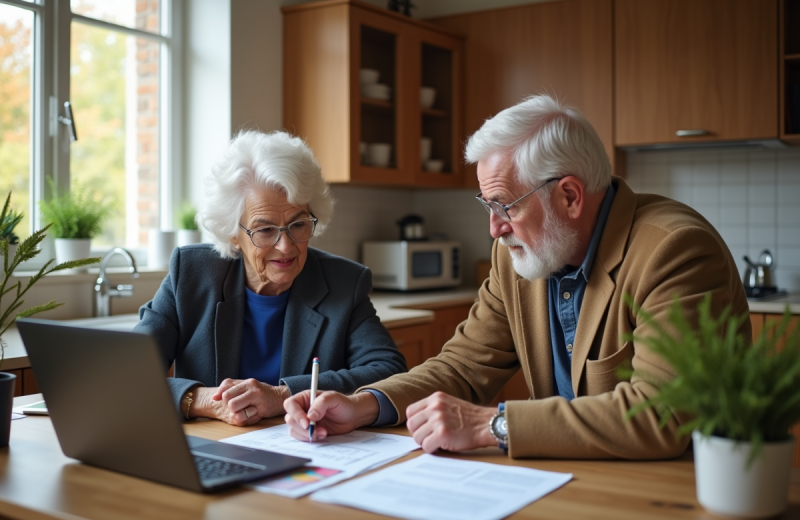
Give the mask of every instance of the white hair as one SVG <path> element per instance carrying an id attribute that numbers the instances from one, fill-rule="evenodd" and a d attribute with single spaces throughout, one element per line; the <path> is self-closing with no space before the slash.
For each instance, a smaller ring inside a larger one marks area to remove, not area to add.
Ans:
<path id="1" fill-rule="evenodd" d="M 484 122 L 480 129 L 471 136 L 466 146 L 465 157 L 469 163 L 474 163 L 498 153 L 509 154 L 520 182 L 532 189 L 549 178 L 570 175 L 577 177 L 584 183 L 588 192 L 598 192 L 608 187 L 611 181 L 611 165 L 602 143 L 594 128 L 577 109 L 564 105 L 547 95 L 530 96 L 520 103 L 504 110 Z M 552 184 L 537 192 L 544 201 L 548 200 Z"/>
<path id="2" fill-rule="evenodd" d="M 212 235 L 215 250 L 224 258 L 235 258 L 241 254 L 232 244 L 231 239 L 237 235 L 240 219 L 244 212 L 246 197 L 251 190 L 262 188 L 276 188 L 284 192 L 289 203 L 295 205 L 308 205 L 310 211 L 318 220 L 315 236 L 321 235 L 332 218 L 334 202 L 328 186 L 321 174 L 321 169 L 312 152 L 303 140 L 281 131 L 266 133 L 251 130 L 242 132 L 235 136 L 205 179 L 205 197 L 198 213 L 197 222 Z"/>

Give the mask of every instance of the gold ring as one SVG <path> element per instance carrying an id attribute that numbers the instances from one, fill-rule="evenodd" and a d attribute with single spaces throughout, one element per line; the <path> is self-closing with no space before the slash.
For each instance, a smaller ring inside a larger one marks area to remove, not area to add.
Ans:
<path id="1" fill-rule="evenodd" d="M 250 407 L 246 408 L 245 407 L 244 412 L 245 414 L 247 419 L 251 418 L 250 417 L 250 413 L 249 415 L 248 408 Z"/>

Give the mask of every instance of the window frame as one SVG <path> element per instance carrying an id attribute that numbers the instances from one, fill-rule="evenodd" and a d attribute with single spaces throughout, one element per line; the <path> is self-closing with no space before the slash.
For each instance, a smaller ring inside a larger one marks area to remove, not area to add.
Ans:
<path id="1" fill-rule="evenodd" d="M 62 114 L 64 101 L 70 101 L 70 63 L 71 25 L 73 21 L 123 33 L 127 35 L 159 42 L 161 49 L 160 57 L 159 122 L 159 224 L 162 229 L 173 229 L 173 214 L 183 196 L 181 176 L 183 161 L 180 145 L 183 111 L 181 102 L 183 50 L 182 44 L 184 0 L 160 0 L 160 35 L 71 12 L 70 0 L 0 0 L 4 4 L 34 12 L 32 31 L 31 146 L 30 197 L 28 204 L 32 232 L 45 226 L 37 202 L 51 196 L 50 180 L 60 193 L 68 192 L 70 184 L 70 145 L 68 128 L 58 122 L 58 116 Z M 48 236 L 42 244 L 42 254 L 21 266 L 21 271 L 36 269 L 54 256 L 53 238 Z M 139 266 L 147 265 L 147 247 L 130 248 Z M 103 256 L 111 247 L 92 248 L 92 256 Z M 76 123 L 80 127 L 80 112 L 76 111 Z"/>

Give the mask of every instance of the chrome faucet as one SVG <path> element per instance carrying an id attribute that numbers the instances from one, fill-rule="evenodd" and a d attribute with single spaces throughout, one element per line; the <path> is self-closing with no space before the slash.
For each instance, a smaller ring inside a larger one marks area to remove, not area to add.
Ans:
<path id="1" fill-rule="evenodd" d="M 98 277 L 94 288 L 95 292 L 95 303 L 94 316 L 110 316 L 110 298 L 115 297 L 129 297 L 133 296 L 133 285 L 128 284 L 124 285 L 118 285 L 112 288 L 106 276 L 106 269 L 109 259 L 117 253 L 127 258 L 129 268 L 132 278 L 138 278 L 139 274 L 136 266 L 136 262 L 130 252 L 123 248 L 119 247 L 114 247 L 102 258 Z"/>

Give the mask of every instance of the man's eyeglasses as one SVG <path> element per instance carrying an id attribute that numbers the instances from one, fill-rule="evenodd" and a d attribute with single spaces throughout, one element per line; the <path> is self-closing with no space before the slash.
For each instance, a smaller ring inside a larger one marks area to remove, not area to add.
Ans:
<path id="1" fill-rule="evenodd" d="M 307 242 L 313 235 L 318 219 L 312 216 L 308 218 L 299 219 L 290 223 L 286 227 L 274 226 L 268 226 L 252 230 L 246 228 L 239 222 L 239 226 L 250 238 L 254 246 L 258 248 L 271 247 L 278 243 L 283 232 L 286 231 L 288 236 L 293 242 L 298 243 Z"/>
<path id="2" fill-rule="evenodd" d="M 551 178 L 544 181 L 541 185 L 525 194 L 521 197 L 507 205 L 503 205 L 495 201 L 488 201 L 483 198 L 481 192 L 478 193 L 475 198 L 483 205 L 487 212 L 494 214 L 506 222 L 511 222 L 511 218 L 508 213 L 508 209 L 509 209 L 526 197 L 540 189 L 549 183 L 556 180 L 560 180 L 560 178 Z"/>

